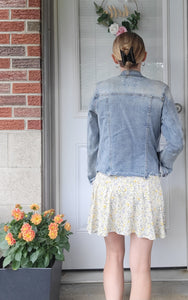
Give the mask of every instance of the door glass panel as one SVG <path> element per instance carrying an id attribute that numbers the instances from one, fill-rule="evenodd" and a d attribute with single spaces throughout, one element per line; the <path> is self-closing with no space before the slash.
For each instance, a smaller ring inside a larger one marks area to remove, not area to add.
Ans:
<path id="1" fill-rule="evenodd" d="M 97 24 L 97 17 L 93 1 L 83 0 L 79 0 L 79 25 L 80 47 L 80 100 L 80 110 L 83 111 L 87 110 L 89 103 L 94 91 L 96 82 L 114 76 L 119 75 L 121 71 L 113 61 L 111 56 L 112 52 L 112 46 L 115 36 L 108 32 L 108 28 Z M 142 68 L 142 73 L 152 79 L 163 80 L 163 33 L 162 0 L 142 0 L 137 1 L 139 9 L 141 13 L 141 20 L 139 24 L 139 30 L 135 31 L 144 39 L 145 44 L 148 55 L 145 64 Z M 103 2 L 107 10 L 109 5 L 114 5 L 122 10 L 125 2 L 130 12 L 136 10 L 135 1 L 116 0 L 106 1 Z M 113 20 L 119 24 L 126 18 L 119 18 Z M 96 3 L 100 5 L 102 1 L 96 0 Z"/>

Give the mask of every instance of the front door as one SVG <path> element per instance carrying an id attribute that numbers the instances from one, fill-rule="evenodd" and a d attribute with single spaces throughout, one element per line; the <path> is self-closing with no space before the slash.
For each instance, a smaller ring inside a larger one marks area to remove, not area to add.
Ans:
<path id="1" fill-rule="evenodd" d="M 65 253 L 64 269 L 103 269 L 105 258 L 105 249 L 104 238 L 88 234 L 86 228 L 91 196 L 91 187 L 87 178 L 87 146 L 86 142 L 87 124 L 87 108 L 95 87 L 95 82 L 120 74 L 120 70 L 115 66 L 111 58 L 111 50 L 114 36 L 108 32 L 106 28 L 97 24 L 97 18 L 93 1 L 83 0 L 58 0 L 58 36 L 59 68 L 59 97 L 61 104 L 60 112 L 61 126 L 61 174 L 60 178 L 61 186 L 61 211 L 71 223 L 73 234 L 70 240 L 71 246 L 70 253 Z M 182 0 L 137 0 L 141 14 L 141 20 L 138 32 L 144 39 L 148 55 L 146 63 L 142 70 L 143 74 L 151 78 L 165 81 L 170 87 L 175 101 L 180 109 L 180 117 L 185 133 L 184 122 L 184 105 L 185 101 L 184 64 L 184 28 L 184 6 L 186 1 Z M 166 178 L 161 179 L 165 198 L 167 231 L 167 237 L 163 239 L 154 240 L 152 255 L 151 267 L 178 267 L 187 265 L 186 250 L 186 219 L 185 168 L 185 151 L 183 151 L 175 163 L 173 173 Z M 125 3 L 130 11 L 134 9 L 135 1 L 113 0 L 103 2 L 107 5 L 115 5 L 121 9 Z M 130 236 L 125 238 L 126 253 L 124 267 L 129 267 L 129 248 Z M 101 5 L 101 0 L 95 1 Z"/>

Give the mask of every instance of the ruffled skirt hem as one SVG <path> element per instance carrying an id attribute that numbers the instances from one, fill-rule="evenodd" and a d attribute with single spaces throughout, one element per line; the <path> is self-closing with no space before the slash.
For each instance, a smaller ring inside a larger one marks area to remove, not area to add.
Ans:
<path id="1" fill-rule="evenodd" d="M 120 235 L 128 236 L 132 233 L 134 233 L 140 238 L 146 238 L 150 240 L 157 240 L 155 239 L 160 238 L 164 239 L 166 236 L 166 232 L 165 230 L 162 232 L 154 234 L 156 235 L 144 234 L 138 231 L 133 230 L 127 231 L 123 231 L 113 228 L 114 229 L 109 229 L 106 231 L 104 231 L 102 232 L 97 229 L 89 229 L 87 228 L 88 235 L 89 234 L 97 234 L 97 236 L 105 237 L 108 236 L 108 233 L 113 232 L 114 232 Z"/>
<path id="2" fill-rule="evenodd" d="M 121 235 L 129 235 L 133 232 L 139 237 L 147 238 L 154 241 L 157 238 L 166 238 L 165 217 L 165 208 L 162 190 L 159 176 L 151 176 L 148 178 L 132 176 L 131 177 L 117 176 L 110 176 L 98 172 L 93 184 L 92 196 L 90 210 L 88 218 L 87 230 L 89 234 L 95 233 L 99 236 L 107 236 L 109 232 L 115 232 Z"/>

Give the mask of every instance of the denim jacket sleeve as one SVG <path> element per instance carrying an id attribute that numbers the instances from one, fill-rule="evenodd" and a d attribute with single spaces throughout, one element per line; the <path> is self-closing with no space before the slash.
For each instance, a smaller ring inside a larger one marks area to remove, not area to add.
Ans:
<path id="1" fill-rule="evenodd" d="M 96 99 L 98 98 L 97 89 L 96 90 L 92 99 L 91 100 L 88 111 L 87 128 L 87 164 L 88 178 L 90 183 L 92 183 L 95 178 L 96 174 L 96 166 L 98 150 L 99 140 L 99 135 L 98 118 L 96 110 Z"/>
<path id="2" fill-rule="evenodd" d="M 165 138 L 166 140 L 166 144 L 164 148 L 164 149 L 159 152 L 160 170 L 161 176 L 163 177 L 167 176 L 171 172 L 173 168 L 173 164 L 175 160 L 181 151 L 182 151 L 184 143 L 183 132 L 175 104 L 168 86 L 167 85 L 165 90 L 164 97 L 164 102 L 162 110 L 161 123 L 161 132 Z"/>

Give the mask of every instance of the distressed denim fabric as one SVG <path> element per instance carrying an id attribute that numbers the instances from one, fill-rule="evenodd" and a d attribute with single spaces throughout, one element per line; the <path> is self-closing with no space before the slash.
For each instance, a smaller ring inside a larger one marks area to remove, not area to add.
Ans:
<path id="1" fill-rule="evenodd" d="M 87 128 L 87 150 L 88 178 L 91 184 L 96 177 L 96 173 L 99 172 L 109 175 L 130 176 L 141 176 L 147 178 L 151 175 L 166 176 L 172 171 L 174 161 L 183 148 L 184 143 L 183 132 L 174 101 L 168 86 L 164 82 L 149 79 L 143 76 L 140 71 L 131 70 L 129 71 L 125 70 L 119 75 L 97 83 L 94 95 L 91 100 L 88 111 Z M 159 145 L 161 134 L 165 137 L 166 142 L 163 149 L 159 152 Z"/>

